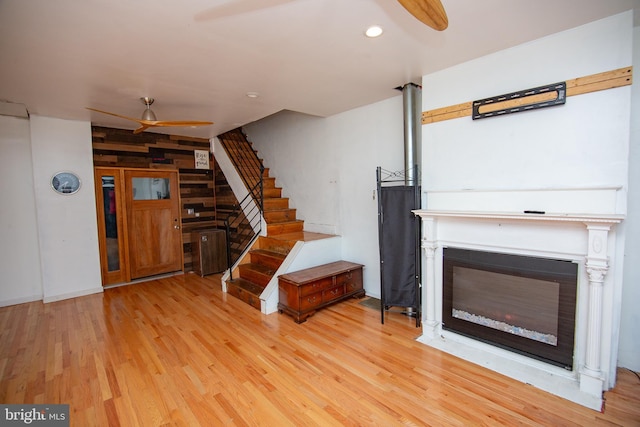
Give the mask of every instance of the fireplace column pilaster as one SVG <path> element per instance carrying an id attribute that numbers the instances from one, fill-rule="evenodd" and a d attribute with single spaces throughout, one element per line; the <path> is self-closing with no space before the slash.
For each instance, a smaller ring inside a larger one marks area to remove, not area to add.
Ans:
<path id="1" fill-rule="evenodd" d="M 423 321 L 423 334 L 430 338 L 435 338 L 437 335 L 438 322 L 436 318 L 436 304 L 439 300 L 436 296 L 436 282 L 435 259 L 435 254 L 437 246 L 436 237 L 436 219 L 433 217 L 426 217 L 422 216 L 422 229 L 423 235 L 421 243 L 426 263 L 425 268 L 426 277 L 425 290 L 423 297 L 423 301 L 426 305 Z"/>
<path id="2" fill-rule="evenodd" d="M 611 225 L 609 224 L 587 223 L 588 237 L 588 250 L 586 258 L 586 269 L 589 279 L 588 301 L 587 332 L 585 363 L 580 373 L 580 389 L 584 392 L 600 397 L 604 387 L 605 378 L 601 367 L 601 349 L 603 297 L 604 280 L 609 268 L 608 261 L 608 235 Z"/>

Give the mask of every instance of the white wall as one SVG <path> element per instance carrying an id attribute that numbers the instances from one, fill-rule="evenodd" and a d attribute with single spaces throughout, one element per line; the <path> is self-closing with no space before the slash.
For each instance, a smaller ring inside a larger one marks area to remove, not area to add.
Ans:
<path id="1" fill-rule="evenodd" d="M 0 192 L 2 199 L 0 206 L 0 269 L 2 273 L 0 281 L 0 306 L 15 304 L 42 299 L 43 294 L 42 287 L 36 213 L 36 205 L 33 184 L 33 169 L 31 159 L 31 145 L 28 119 L 0 116 Z"/>
<path id="2" fill-rule="evenodd" d="M 628 211 L 625 223 L 626 237 L 625 260 L 622 299 L 622 309 L 619 354 L 618 358 L 620 366 L 626 367 L 635 371 L 640 371 L 640 321 L 640 311 L 637 307 L 640 300 L 640 269 L 637 264 L 640 257 L 640 84 L 638 78 L 640 67 L 640 27 L 634 27 L 633 63 L 635 71 L 635 81 L 632 88 L 631 123 L 631 136 L 629 154 L 629 178 Z"/>
<path id="3" fill-rule="evenodd" d="M 93 171 L 91 129 L 89 122 L 71 121 L 31 115 L 31 135 L 33 174 L 39 236 L 39 246 L 42 272 L 43 298 L 45 302 L 93 293 L 102 292 L 97 235 L 96 210 Z M 82 186 L 77 194 L 70 195 L 62 195 L 53 191 L 50 184 L 51 177 L 58 171 L 73 171 L 80 176 Z M 2 242 L 3 248 L 8 243 Z"/>
<path id="4" fill-rule="evenodd" d="M 305 220 L 305 230 L 342 235 L 342 259 L 364 264 L 364 284 L 367 295 L 380 297 L 380 283 L 376 186 L 376 167 L 380 166 L 391 171 L 403 170 L 403 118 L 402 95 L 390 99 L 327 118 L 321 118 L 285 111 L 244 127 L 246 133 L 276 180 L 276 185 L 283 188 L 283 197 L 290 197 L 290 207 L 296 208 L 298 218 Z"/>
<path id="5" fill-rule="evenodd" d="M 429 209 L 499 211 L 521 212 L 527 209 L 563 213 L 579 213 L 626 214 L 628 189 L 631 86 L 569 97 L 566 105 L 474 121 L 469 117 L 435 123 L 423 127 L 424 188 Z M 627 12 L 493 54 L 423 77 L 423 109 L 428 110 L 626 67 L 632 64 L 633 13 Z M 621 318 L 622 282 L 626 223 L 615 229 L 615 259 L 611 263 L 607 278 L 613 282 L 603 290 L 603 312 L 614 313 L 603 326 L 602 345 L 612 349 L 613 358 L 605 372 L 615 372 Z M 638 334 L 628 334 L 621 338 L 625 342 L 638 341 Z M 620 359 L 622 367 L 631 361 Z"/>

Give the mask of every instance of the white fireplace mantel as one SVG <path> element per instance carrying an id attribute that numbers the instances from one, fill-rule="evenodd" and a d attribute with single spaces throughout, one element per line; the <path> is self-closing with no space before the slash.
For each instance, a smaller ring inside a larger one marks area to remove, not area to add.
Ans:
<path id="1" fill-rule="evenodd" d="M 415 210 L 413 213 L 423 218 L 428 217 L 436 218 L 440 217 L 459 218 L 494 219 L 500 220 L 533 221 L 559 221 L 589 223 L 594 223 L 615 224 L 619 223 L 624 219 L 624 215 L 614 214 L 583 214 L 561 213 L 541 213 L 493 212 L 469 211 L 422 210 Z"/>
<path id="2" fill-rule="evenodd" d="M 417 210 L 413 213 L 421 218 L 423 261 L 422 289 L 423 311 L 423 334 L 418 341 L 484 366 L 596 410 L 600 410 L 602 403 L 602 392 L 607 389 L 607 378 L 611 373 L 606 362 L 611 360 L 611 352 L 602 348 L 603 325 L 611 325 L 614 312 L 608 304 L 606 310 L 604 300 L 610 301 L 612 278 L 607 277 L 611 262 L 610 237 L 612 228 L 624 220 L 624 216 L 616 214 L 588 214 Z M 581 264 L 584 276 L 582 287 L 584 295 L 577 304 L 582 322 L 576 322 L 577 338 L 574 353 L 574 372 L 569 372 L 492 346 L 442 329 L 442 248 L 449 245 L 463 246 L 507 252 L 539 255 L 540 251 L 552 253 L 566 254 Z"/>

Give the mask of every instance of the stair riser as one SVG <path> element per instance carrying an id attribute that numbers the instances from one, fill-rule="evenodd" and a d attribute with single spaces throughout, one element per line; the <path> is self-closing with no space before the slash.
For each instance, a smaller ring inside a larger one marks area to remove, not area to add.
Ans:
<path id="1" fill-rule="evenodd" d="M 275 182 L 275 178 L 272 178 L 266 177 L 264 178 L 263 179 L 263 188 L 267 189 L 268 188 L 276 188 Z"/>
<path id="2" fill-rule="evenodd" d="M 283 262 L 283 259 L 274 257 L 259 253 L 250 252 L 251 260 L 252 263 L 259 264 L 266 266 L 274 270 L 277 270 Z"/>
<path id="3" fill-rule="evenodd" d="M 263 194 L 264 198 L 281 198 L 282 193 L 282 189 L 280 188 L 263 188 Z"/>
<path id="4" fill-rule="evenodd" d="M 227 289 L 227 293 L 241 300 L 255 308 L 259 310 L 261 309 L 261 303 L 259 297 L 256 296 L 250 293 L 245 290 L 233 285 L 234 284 L 228 284 Z"/>
<path id="5" fill-rule="evenodd" d="M 271 251 L 279 253 L 284 255 L 288 254 L 293 247 L 296 242 L 285 241 L 262 236 L 259 239 L 259 247 L 262 249 Z"/>
<path id="6" fill-rule="evenodd" d="M 256 284 L 264 287 L 268 284 L 272 277 L 273 276 L 267 275 L 262 273 L 248 268 L 243 268 L 241 264 L 239 267 L 239 276 L 244 279 L 252 282 Z"/>
<path id="7" fill-rule="evenodd" d="M 272 210 L 288 209 L 289 207 L 288 202 L 289 202 L 287 198 L 276 198 L 272 199 L 265 199 L 264 202 L 264 210 L 266 211 L 271 209 Z"/>
<path id="8" fill-rule="evenodd" d="M 291 221 L 296 220 L 296 209 L 289 209 L 285 210 L 278 210 L 274 211 L 264 212 L 264 218 L 267 223 L 273 223 Z"/>
<path id="9" fill-rule="evenodd" d="M 267 235 L 275 235 L 284 234 L 303 231 L 304 223 L 301 221 L 297 221 L 293 222 L 281 223 L 267 224 Z"/>

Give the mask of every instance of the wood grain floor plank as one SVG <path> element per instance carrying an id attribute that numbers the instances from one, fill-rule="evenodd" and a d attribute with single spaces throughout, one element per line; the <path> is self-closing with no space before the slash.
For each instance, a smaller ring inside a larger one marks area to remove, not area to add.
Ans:
<path id="1" fill-rule="evenodd" d="M 265 315 L 221 291 L 218 275 L 205 278 L 190 274 L 105 290 L 105 293 L 46 304 L 39 302 L 0 308 L 0 401 L 4 403 L 69 403 L 71 410 L 71 426 L 201 426 L 220 425 L 251 426 L 424 426 L 514 425 L 531 426 L 640 426 L 640 380 L 634 373 L 620 369 L 616 388 L 605 394 L 606 403 L 604 413 L 593 411 L 426 346 L 414 340 L 420 333 L 413 318 L 396 313 L 388 313 L 383 326 L 379 312 L 351 299 L 323 309 L 300 325 L 284 314 Z"/>

